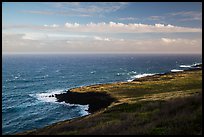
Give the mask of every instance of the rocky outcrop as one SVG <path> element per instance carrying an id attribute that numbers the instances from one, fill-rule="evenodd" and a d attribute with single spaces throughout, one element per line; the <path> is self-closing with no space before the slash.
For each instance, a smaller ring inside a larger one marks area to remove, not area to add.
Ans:
<path id="1" fill-rule="evenodd" d="M 64 101 L 65 103 L 74 104 L 87 105 L 88 103 L 89 107 L 88 112 L 91 113 L 95 112 L 95 111 L 99 110 L 108 106 L 113 102 L 116 100 L 105 92 L 88 92 L 82 93 L 76 92 L 72 92 L 68 90 L 66 93 L 60 94 L 55 94 L 55 98 L 56 97 L 58 102 L 62 102 Z"/>

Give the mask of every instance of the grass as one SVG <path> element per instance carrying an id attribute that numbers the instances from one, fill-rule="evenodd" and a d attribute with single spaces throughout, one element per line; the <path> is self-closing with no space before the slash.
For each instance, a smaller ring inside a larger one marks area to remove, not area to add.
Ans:
<path id="1" fill-rule="evenodd" d="M 87 116 L 70 120 L 59 122 L 41 129 L 39 129 L 25 132 L 21 134 L 43 134 L 50 135 L 48 134 L 63 135 L 79 135 L 87 134 L 96 135 L 100 134 L 105 135 L 124 135 L 128 134 L 147 135 L 202 135 L 202 70 L 195 70 L 193 71 L 188 71 L 163 75 L 159 76 L 144 78 L 137 81 L 95 85 L 72 89 L 71 92 L 76 92 L 80 93 L 89 92 L 105 92 L 109 95 L 117 100 L 108 107 Z"/>

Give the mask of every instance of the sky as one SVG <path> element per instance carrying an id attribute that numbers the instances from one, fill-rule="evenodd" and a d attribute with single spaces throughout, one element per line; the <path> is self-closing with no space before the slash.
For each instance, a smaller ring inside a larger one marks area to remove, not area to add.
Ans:
<path id="1" fill-rule="evenodd" d="M 5 53 L 133 53 L 137 54 L 141 53 L 152 54 L 178 54 L 202 54 L 202 2 L 4 2 L 2 5 L 2 52 Z"/>

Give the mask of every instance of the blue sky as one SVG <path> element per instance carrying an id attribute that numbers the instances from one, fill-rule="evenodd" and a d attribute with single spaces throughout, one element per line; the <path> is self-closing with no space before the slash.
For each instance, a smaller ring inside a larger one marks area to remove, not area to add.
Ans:
<path id="1" fill-rule="evenodd" d="M 57 52 L 122 52 L 145 53 L 201 53 L 202 38 L 202 3 L 196 2 L 128 2 L 130 3 L 122 2 L 55 2 L 33 2 L 23 3 L 11 2 L 7 3 L 5 1 L 2 5 L 3 8 L 2 13 L 3 17 L 2 18 L 3 28 L 2 32 L 3 36 L 3 52 L 55 52 L 57 47 Z M 11 42 L 15 40 L 15 45 Z M 90 47 L 84 46 L 92 44 Z M 177 51 L 181 49 L 187 49 L 185 50 Z M 33 46 L 25 46 L 28 44 Z M 124 45 L 130 45 L 125 47 Z M 60 46 L 55 46 L 60 44 Z"/>
<path id="2" fill-rule="evenodd" d="M 134 22 L 150 24 L 164 22 L 176 25 L 188 27 L 202 27 L 202 22 L 198 19 L 201 19 L 202 8 L 202 4 L 197 2 L 185 2 L 187 3 L 179 2 L 132 2 L 123 4 L 94 2 L 96 3 L 85 2 L 80 4 L 62 3 L 46 3 L 36 2 L 20 3 L 14 2 L 16 3 L 3 3 L 3 22 L 6 24 L 21 24 L 32 23 L 38 25 L 48 23 L 54 24 L 53 23 L 63 24 L 68 21 L 73 23 L 75 22 L 86 23 L 93 22 L 97 23 L 98 22 L 102 22 L 119 21 L 123 23 L 130 23 Z M 83 12 L 83 8 L 85 9 L 94 5 L 96 8 L 89 12 L 88 10 Z M 97 12 L 97 8 L 102 10 L 107 8 L 109 5 L 111 10 L 107 11 L 101 11 Z M 118 6 L 118 10 L 111 9 L 111 7 Z M 129 16 L 135 19 L 125 20 Z M 91 16 L 79 16 L 84 14 Z M 71 11 L 74 9 L 76 10 L 78 7 L 78 11 Z M 177 13 L 181 13 L 177 15 L 171 15 Z M 61 12 L 65 12 L 64 16 L 60 11 Z M 72 15 L 66 14 L 67 13 L 72 13 Z M 75 17 L 75 14 L 80 15 Z M 150 18 L 154 16 L 156 18 Z M 124 20 L 122 19 L 119 18 L 124 18 Z"/>

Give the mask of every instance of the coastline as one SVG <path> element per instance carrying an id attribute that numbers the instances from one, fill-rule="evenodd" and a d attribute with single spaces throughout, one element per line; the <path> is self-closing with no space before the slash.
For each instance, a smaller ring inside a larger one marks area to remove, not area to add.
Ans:
<path id="1" fill-rule="evenodd" d="M 111 103 L 116 102 L 117 102 L 117 99 L 111 96 L 105 92 L 88 92 L 90 91 L 82 92 L 72 92 L 72 89 L 69 90 L 65 92 L 67 93 L 57 94 L 55 94 L 56 99 L 57 97 L 57 102 L 63 102 L 71 104 L 88 105 L 89 105 L 88 113 L 93 113 L 100 110 L 101 109 L 108 107 Z M 156 80 L 165 75 L 173 75 L 177 73 L 180 73 L 188 71 L 193 71 L 202 69 L 202 64 L 198 64 L 193 67 L 182 71 L 174 72 L 168 72 L 157 74 L 152 75 L 139 78 L 134 78 L 136 79 L 132 80 L 134 82 L 139 81 Z M 102 86 L 105 84 L 97 84 L 93 85 L 85 86 L 86 87 L 98 86 Z M 113 83 L 109 83 L 107 84 L 111 84 Z M 73 90 L 75 89 L 77 88 L 73 88 Z M 117 81 L 116 83 L 118 83 Z"/>
<path id="2" fill-rule="evenodd" d="M 152 82 L 162 80 L 170 80 L 180 75 L 184 75 L 192 72 L 201 71 L 201 75 L 202 73 L 202 64 L 200 64 L 196 66 L 198 68 L 190 68 L 181 72 L 168 72 L 161 74 L 155 74 L 155 75 L 138 78 L 130 82 L 119 82 L 104 84 L 99 84 L 82 87 L 70 89 L 65 93 L 59 94 L 55 94 L 55 98 L 56 97 L 58 102 L 63 102 L 73 104 L 87 105 L 88 103 L 89 107 L 88 112 L 91 113 L 90 115 L 63 121 L 52 124 L 43 128 L 37 129 L 32 130 L 21 133 L 17 133 L 17 135 L 20 134 L 41 134 L 41 130 L 42 132 L 43 130 L 42 134 L 54 134 L 51 132 L 44 132 L 44 130 L 46 130 L 53 127 L 57 127 L 64 124 L 71 124 L 80 121 L 84 119 L 88 119 L 105 112 L 110 109 L 116 106 L 127 102 L 135 102 L 131 100 L 130 101 L 128 97 L 122 95 L 121 97 L 120 92 L 117 92 L 116 95 L 112 95 L 115 93 L 112 93 L 106 89 L 112 88 L 123 85 L 130 84 L 141 84 L 142 82 L 146 82 L 150 81 Z M 186 95 L 190 97 L 190 94 L 194 94 L 194 92 L 188 92 L 190 93 Z M 184 94 L 186 97 L 185 93 L 182 93 L 182 97 Z M 196 94 L 199 92 L 195 92 Z"/>

